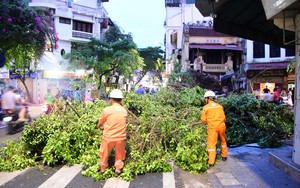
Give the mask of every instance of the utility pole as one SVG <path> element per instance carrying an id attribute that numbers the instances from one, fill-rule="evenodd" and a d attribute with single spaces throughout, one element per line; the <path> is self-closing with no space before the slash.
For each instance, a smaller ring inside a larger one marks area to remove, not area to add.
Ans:
<path id="1" fill-rule="evenodd" d="M 296 54 L 295 52 L 296 57 L 295 76 L 295 81 L 294 96 L 293 96 L 295 100 L 294 101 L 294 135 L 293 154 L 292 159 L 294 163 L 300 165 L 300 46 L 299 42 L 300 36 L 300 13 L 296 15 L 295 20 L 295 42 Z"/>

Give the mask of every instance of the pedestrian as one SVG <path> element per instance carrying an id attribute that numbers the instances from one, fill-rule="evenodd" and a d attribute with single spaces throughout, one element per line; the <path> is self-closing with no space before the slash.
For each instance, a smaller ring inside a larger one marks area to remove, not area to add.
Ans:
<path id="1" fill-rule="evenodd" d="M 227 161 L 228 150 L 226 140 L 226 133 L 225 135 L 226 130 L 226 126 L 225 122 L 226 118 L 224 111 L 223 106 L 215 102 L 215 93 L 212 91 L 206 91 L 205 95 L 204 93 L 204 97 L 206 104 L 202 110 L 201 120 L 203 124 L 207 124 L 208 126 L 207 144 L 208 158 L 208 163 L 211 168 L 214 165 L 216 157 L 216 146 L 218 138 L 219 137 L 220 139 L 222 148 L 221 149 L 221 156 L 223 161 Z"/>
<path id="2" fill-rule="evenodd" d="M 115 147 L 115 163 L 114 163 L 116 175 L 120 175 L 121 171 L 123 167 L 126 154 L 125 148 L 126 138 L 126 129 L 127 113 L 126 109 L 122 106 L 122 102 L 123 96 L 122 91 L 118 89 L 114 89 L 108 97 L 111 104 L 111 106 L 104 108 L 99 120 L 98 125 L 99 129 L 103 130 L 103 135 L 99 153 L 100 157 L 100 174 L 103 174 L 105 170 L 108 166 L 108 162 L 110 151 Z"/>
<path id="3" fill-rule="evenodd" d="M 223 86 L 222 88 L 222 92 L 221 93 L 218 97 L 225 97 L 226 98 L 229 94 L 227 86 Z"/>
<path id="4" fill-rule="evenodd" d="M 274 104 L 279 105 L 281 104 L 280 99 L 280 94 L 277 87 L 275 87 L 273 91 L 274 99 Z"/>
<path id="5" fill-rule="evenodd" d="M 145 91 L 142 85 L 139 85 L 139 87 L 136 91 L 135 93 L 137 94 L 144 95 L 145 93 Z"/>
<path id="6" fill-rule="evenodd" d="M 86 92 L 84 102 L 86 105 L 91 104 L 93 103 L 93 99 L 92 99 L 90 90 L 86 90 L 88 91 Z"/>
<path id="7" fill-rule="evenodd" d="M 270 91 L 270 90 L 267 85 L 266 86 L 263 90 L 263 93 L 269 93 Z"/>
<path id="8" fill-rule="evenodd" d="M 280 93 L 280 99 L 281 103 L 285 103 L 283 102 L 287 101 L 287 93 L 285 88 L 283 88 Z"/>
<path id="9" fill-rule="evenodd" d="M 99 94 L 99 90 L 98 92 L 96 85 L 93 85 L 92 89 L 91 90 L 91 97 L 94 103 L 95 100 L 100 98 Z"/>
<path id="10" fill-rule="evenodd" d="M 150 92 L 150 96 L 151 95 L 155 94 L 155 89 L 153 87 Z"/>
<path id="11" fill-rule="evenodd" d="M 287 104 L 292 107 L 293 107 L 293 103 L 292 98 L 293 97 L 292 92 L 292 88 L 289 88 L 288 93 L 287 100 Z"/>
<path id="12" fill-rule="evenodd" d="M 79 91 L 79 87 L 77 87 L 75 93 L 74 92 L 75 97 L 74 95 L 75 101 L 77 101 L 81 102 L 82 100 L 82 95 L 80 89 Z"/>
<path id="13" fill-rule="evenodd" d="M 45 110 L 45 114 L 49 114 L 52 110 L 53 105 L 55 98 L 55 96 L 51 93 L 51 89 L 47 89 L 47 94 L 44 96 L 46 108 Z"/>

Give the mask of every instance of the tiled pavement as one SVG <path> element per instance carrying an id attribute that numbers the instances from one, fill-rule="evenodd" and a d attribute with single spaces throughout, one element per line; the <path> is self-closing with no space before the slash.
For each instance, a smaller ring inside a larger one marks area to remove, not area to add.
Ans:
<path id="1" fill-rule="evenodd" d="M 293 178 L 285 173 L 285 172 L 274 166 L 269 160 L 269 153 L 272 152 L 282 150 L 280 151 L 285 152 L 289 151 L 284 148 L 278 149 L 266 149 L 250 146 L 252 145 L 245 145 L 245 146 L 234 148 L 229 148 L 229 156 L 227 161 L 218 161 L 217 165 L 209 170 L 207 174 L 210 183 L 212 187 L 216 188 L 227 187 L 255 187 L 259 188 L 278 187 L 300 187 L 300 179 Z"/>

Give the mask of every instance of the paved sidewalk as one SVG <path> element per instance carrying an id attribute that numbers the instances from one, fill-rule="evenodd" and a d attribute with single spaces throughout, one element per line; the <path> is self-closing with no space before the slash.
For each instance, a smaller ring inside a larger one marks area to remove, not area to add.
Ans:
<path id="1" fill-rule="evenodd" d="M 300 187 L 300 180 L 293 179 L 291 176 L 289 176 L 283 171 L 276 167 L 271 163 L 269 161 L 269 153 L 282 150 L 282 148 L 266 149 L 255 147 L 251 145 L 247 145 L 239 147 L 233 148 L 229 148 L 229 156 L 227 161 L 217 160 L 218 164 L 207 172 L 207 176 L 212 187 L 216 188 L 227 187 L 257 187 L 261 188 L 276 187 Z"/>

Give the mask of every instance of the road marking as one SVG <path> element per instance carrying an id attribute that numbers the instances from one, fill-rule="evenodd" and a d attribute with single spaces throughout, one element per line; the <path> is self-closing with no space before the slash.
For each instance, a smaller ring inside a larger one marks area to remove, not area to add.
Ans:
<path id="1" fill-rule="evenodd" d="M 131 182 L 127 182 L 117 178 L 109 178 L 106 182 L 103 188 L 128 188 L 130 183 Z"/>
<path id="2" fill-rule="evenodd" d="M 59 188 L 63 188 L 68 184 L 69 184 L 74 177 L 80 172 L 83 166 L 78 164 L 75 165 L 70 167 L 66 166 L 64 166 L 60 169 L 46 181 L 41 185 L 40 184 L 39 188 L 47 188 L 52 187 Z"/>
<path id="3" fill-rule="evenodd" d="M 0 172 L 0 186 L 4 185 L 4 184 L 13 179 L 17 176 L 23 173 L 29 169 L 29 168 L 21 171 L 20 170 L 12 172 Z"/>
<path id="4" fill-rule="evenodd" d="M 170 161 L 171 168 L 172 166 L 172 171 L 170 172 L 163 173 L 163 188 L 173 188 L 177 187 L 175 185 L 174 168 L 173 170 L 174 162 L 173 160 L 171 163 Z"/>

